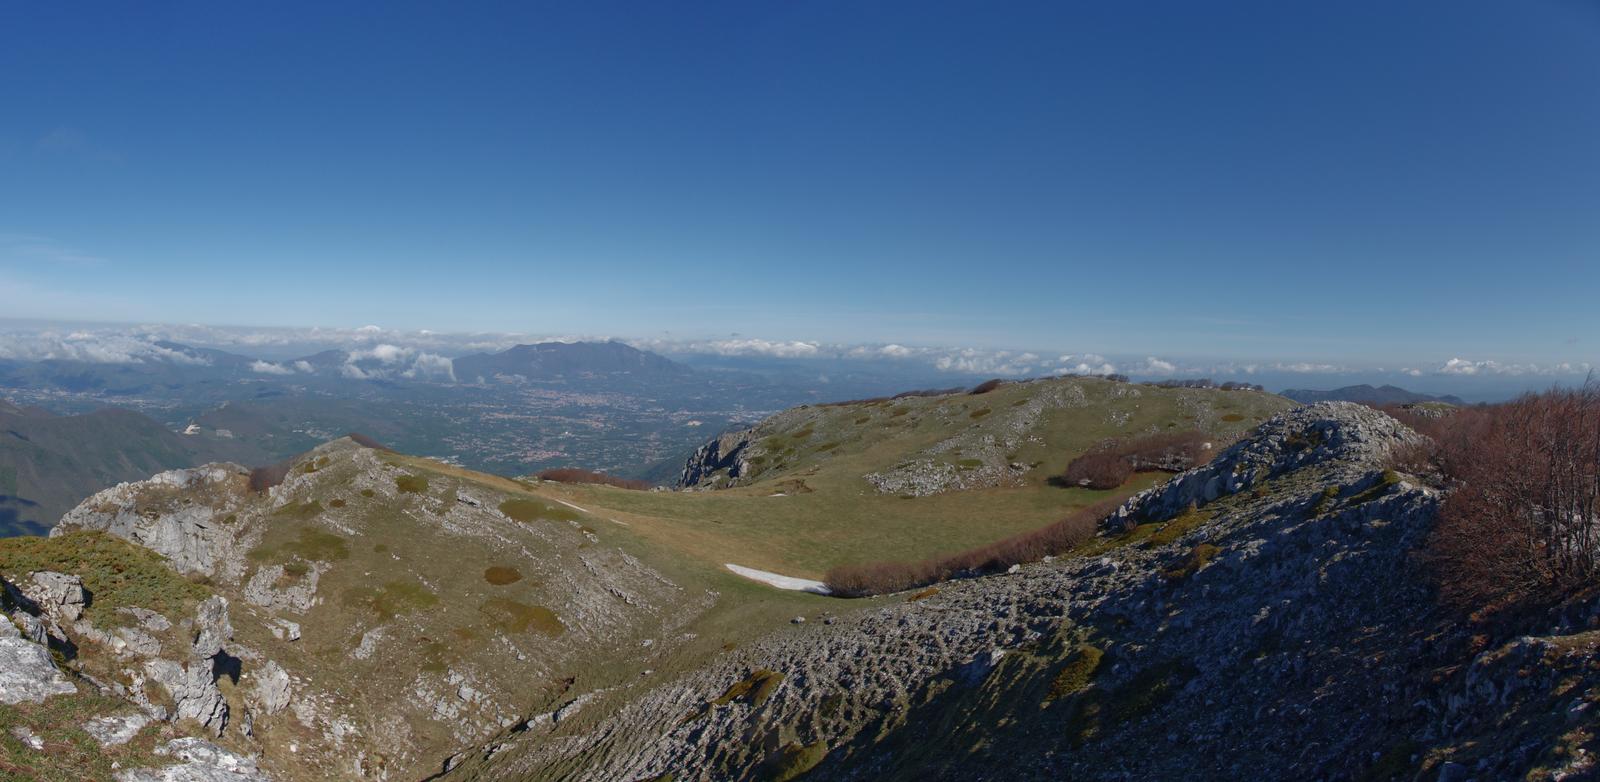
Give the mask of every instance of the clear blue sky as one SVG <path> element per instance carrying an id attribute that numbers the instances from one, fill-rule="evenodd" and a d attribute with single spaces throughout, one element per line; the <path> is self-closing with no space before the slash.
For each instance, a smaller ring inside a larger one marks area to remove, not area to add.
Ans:
<path id="1" fill-rule="evenodd" d="M 742 2 L 720 3 L 0 3 L 0 316 L 383 327 L 840 340 L 1310 359 L 1596 361 L 1600 341 L 1600 3 L 1569 0 L 1509 2 L 1056 2 L 1036 3 Z"/>

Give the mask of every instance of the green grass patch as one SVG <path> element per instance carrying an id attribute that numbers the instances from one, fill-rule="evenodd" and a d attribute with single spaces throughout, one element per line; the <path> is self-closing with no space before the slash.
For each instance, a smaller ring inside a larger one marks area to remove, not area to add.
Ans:
<path id="1" fill-rule="evenodd" d="M 1196 546 L 1179 565 L 1164 572 L 1164 576 L 1168 581 L 1175 582 L 1183 580 L 1189 577 L 1209 563 L 1219 550 L 1217 546 L 1205 542 Z"/>
<path id="2" fill-rule="evenodd" d="M 278 517 L 296 519 L 310 519 L 323 512 L 323 508 L 319 500 L 312 500 L 307 502 L 295 503 L 289 503 L 273 511 L 273 515 Z"/>
<path id="3" fill-rule="evenodd" d="M 487 568 L 484 573 L 484 578 L 487 583 L 497 586 L 508 585 L 520 581 L 523 577 L 519 570 L 513 567 L 496 565 Z"/>
<path id="4" fill-rule="evenodd" d="M 133 606 L 154 610 L 174 619 L 190 615 L 198 602 L 210 596 L 210 590 L 183 577 L 173 570 L 164 558 L 152 551 L 99 531 L 77 531 L 54 537 L 17 537 L 0 539 L 0 572 L 9 580 L 20 583 L 30 573 L 36 571 L 55 571 L 79 576 L 91 597 L 85 613 L 91 622 L 102 627 L 116 626 L 121 621 L 116 609 Z"/>
<path id="5" fill-rule="evenodd" d="M 1348 505 L 1354 507 L 1364 504 L 1380 497 L 1387 493 L 1390 489 L 1401 481 L 1400 475 L 1392 470 L 1386 470 L 1375 484 L 1366 490 L 1350 498 Z"/>
<path id="6" fill-rule="evenodd" d="M 532 522 L 540 519 L 556 521 L 578 521 L 581 517 L 577 512 L 565 507 L 548 504 L 538 500 L 527 498 L 513 498 L 502 502 L 498 507 L 501 513 L 519 522 Z"/>
<path id="7" fill-rule="evenodd" d="M 975 469 L 983 466 L 983 461 L 979 459 L 965 458 L 956 461 L 956 466 L 961 469 L 966 470 Z"/>
<path id="8" fill-rule="evenodd" d="M 1316 503 L 1311 510 L 1311 517 L 1319 517 L 1328 512 L 1336 501 L 1342 489 L 1339 485 L 1325 487 Z"/>
<path id="9" fill-rule="evenodd" d="M 1052 680 L 1051 686 L 1044 699 L 1046 703 L 1054 700 L 1073 696 L 1089 687 L 1104 658 L 1104 651 L 1091 645 L 1082 645 L 1076 648 L 1068 661 Z"/>
<path id="10" fill-rule="evenodd" d="M 404 580 L 388 581 L 380 587 L 357 587 L 346 591 L 343 596 L 344 604 L 366 608 L 384 620 L 430 608 L 439 603 L 439 598 L 420 582 Z"/>
<path id="11" fill-rule="evenodd" d="M 716 705 L 727 705 L 737 701 L 742 701 L 753 707 L 758 707 L 766 702 L 785 676 L 781 673 L 766 669 L 758 669 L 743 679 L 733 684 L 720 696 L 711 702 Z"/>
<path id="12" fill-rule="evenodd" d="M 281 545 L 282 552 L 311 561 L 324 561 L 329 562 L 340 561 L 350 558 L 350 549 L 347 539 L 339 535 L 308 526 L 302 526 L 297 532 L 297 538 Z"/>
<path id="13" fill-rule="evenodd" d="M 405 493 L 424 493 L 428 490 L 429 484 L 428 480 L 425 476 L 406 474 L 395 477 L 395 482 L 398 490 Z"/>
<path id="14" fill-rule="evenodd" d="M 509 634 L 525 633 L 535 631 L 551 637 L 562 636 L 566 628 L 555 613 L 542 606 L 532 605 L 504 598 L 496 597 L 487 599 L 480 605 L 479 610 L 487 619 L 491 625 Z"/>
<path id="15" fill-rule="evenodd" d="M 804 775 L 821 763 L 828 753 L 825 742 L 820 741 L 810 744 L 790 743 L 777 752 L 769 761 L 769 772 L 766 778 L 772 782 L 790 782 Z"/>
<path id="16" fill-rule="evenodd" d="M 129 704 L 121 699 L 92 692 L 88 686 L 81 683 L 77 694 L 53 696 L 38 704 L 24 702 L 13 705 L 0 705 L 0 775 L 0 779 L 40 782 L 75 782 L 113 779 L 120 769 L 161 766 L 171 762 L 152 753 L 161 737 L 161 723 L 150 724 L 126 744 L 102 748 L 81 726 L 92 718 L 129 712 Z M 11 733 L 13 727 L 25 727 L 45 742 L 43 750 L 33 750 Z"/>
<path id="17" fill-rule="evenodd" d="M 1153 545 L 1166 545 L 1175 541 L 1192 531 L 1210 519 L 1211 515 L 1208 511 L 1203 511 L 1191 506 L 1187 511 L 1163 524 L 1149 536 L 1149 542 Z"/>

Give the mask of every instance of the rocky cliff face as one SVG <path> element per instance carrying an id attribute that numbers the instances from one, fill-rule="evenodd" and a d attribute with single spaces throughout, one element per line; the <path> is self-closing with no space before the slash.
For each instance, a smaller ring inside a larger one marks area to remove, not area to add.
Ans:
<path id="1" fill-rule="evenodd" d="M 699 447 L 687 460 L 677 485 L 681 488 L 715 488 L 722 485 L 730 485 L 750 472 L 749 460 L 751 447 L 758 437 L 754 428 L 725 433 Z"/>
<path id="2" fill-rule="evenodd" d="M 1469 778 L 1558 777 L 1592 768 L 1576 747 L 1593 743 L 1591 710 L 1600 702 L 1600 675 L 1595 666 L 1600 602 L 1575 606 L 1549 637 L 1524 638 L 1490 651 L 1477 650 L 1457 619 L 1441 613 L 1413 556 L 1432 522 L 1440 494 L 1383 469 L 1387 450 L 1415 436 L 1389 418 L 1353 404 L 1309 406 L 1275 418 L 1212 464 L 1131 500 L 1085 555 L 1021 567 L 1008 575 L 947 583 L 911 596 L 883 597 L 880 608 L 825 623 L 808 622 L 725 656 L 673 682 L 619 699 L 605 718 L 571 731 L 532 730 L 502 739 L 455 770 L 461 778 L 622 779 L 873 779 Z"/>
<path id="3" fill-rule="evenodd" d="M 668 643 L 674 629 L 708 604 L 607 539 L 609 521 L 529 495 L 517 484 L 337 441 L 301 457 L 282 484 L 263 492 L 250 492 L 248 471 L 230 464 L 174 471 L 104 491 L 77 508 L 38 547 L 80 572 L 33 572 L 14 589 L 17 623 L 63 654 L 65 679 L 41 675 L 57 669 L 42 645 L 24 639 L 0 640 L 0 653 L 16 646 L 14 665 L 0 665 L 0 691 L 33 700 L 70 687 L 120 698 L 143 722 L 128 729 L 142 738 L 152 731 L 210 741 L 147 757 L 150 762 L 223 765 L 281 779 L 417 779 L 440 771 L 452 758 L 533 715 L 564 704 L 574 683 L 601 682 L 606 660 L 643 644 Z M 115 567 L 135 553 L 153 563 L 137 580 L 115 577 Z M 72 553 L 85 547 L 106 553 L 87 560 Z"/>

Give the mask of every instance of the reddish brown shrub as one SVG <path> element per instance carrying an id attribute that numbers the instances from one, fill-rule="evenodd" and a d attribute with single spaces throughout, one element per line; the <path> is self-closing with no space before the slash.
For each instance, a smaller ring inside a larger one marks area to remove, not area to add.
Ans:
<path id="1" fill-rule="evenodd" d="M 916 562 L 878 562 L 836 567 L 827 572 L 824 581 L 833 593 L 841 596 L 854 597 L 902 591 L 958 577 L 980 575 L 1002 571 L 1014 564 L 1035 561 L 1049 555 L 1061 554 L 1089 540 L 1095 535 L 1100 521 L 1120 505 L 1121 499 L 1112 499 L 1079 509 L 1056 523 L 989 544 L 950 555 Z"/>
<path id="2" fill-rule="evenodd" d="M 1000 387 L 1004 382 L 1002 379 L 996 378 L 984 382 L 976 386 L 968 392 L 971 395 L 980 395 L 988 393 Z"/>
<path id="3" fill-rule="evenodd" d="M 291 461 L 285 461 L 271 465 L 253 468 L 249 476 L 249 490 L 255 492 L 264 492 L 275 486 L 280 485 L 285 479 L 291 468 Z"/>
<path id="4" fill-rule="evenodd" d="M 1215 447 L 1214 438 L 1195 430 L 1165 432 L 1132 439 L 1118 449 L 1132 464 L 1136 471 L 1160 471 L 1181 472 L 1208 460 Z"/>
<path id="5" fill-rule="evenodd" d="M 1121 453 L 1113 449 L 1097 449 L 1081 455 L 1071 461 L 1062 476 L 1064 483 L 1070 487 L 1082 487 L 1098 490 L 1114 489 L 1122 485 L 1134 473 L 1132 463 Z"/>
<path id="6" fill-rule="evenodd" d="M 1592 383 L 1581 389 L 1561 389 L 1525 396 L 1507 404 L 1459 410 L 1434 430 L 1434 461 L 1453 488 L 1441 509 L 1427 549 L 1445 601 L 1470 609 L 1534 598 L 1553 597 L 1600 577 L 1600 385 Z"/>
<path id="7" fill-rule="evenodd" d="M 648 481 L 622 478 L 599 472 L 573 468 L 554 468 L 539 472 L 536 476 L 540 479 L 564 483 L 581 484 L 598 484 L 633 490 L 649 490 L 652 486 Z"/>
<path id="8" fill-rule="evenodd" d="M 370 436 L 355 432 L 349 432 L 345 436 L 357 444 L 365 448 L 384 451 L 392 451 Z"/>
<path id="9" fill-rule="evenodd" d="M 1212 438 L 1199 431 L 1188 430 L 1179 432 L 1165 432 L 1124 441 L 1109 440 L 1070 462 L 1059 482 L 1068 487 L 1084 487 L 1099 490 L 1113 489 L 1121 485 L 1135 472 L 1157 471 L 1180 472 L 1206 461 L 1218 448 Z"/>

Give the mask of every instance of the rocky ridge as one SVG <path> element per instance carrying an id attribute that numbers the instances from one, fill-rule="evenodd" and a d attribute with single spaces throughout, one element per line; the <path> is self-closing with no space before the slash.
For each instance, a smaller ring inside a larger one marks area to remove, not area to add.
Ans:
<path id="1" fill-rule="evenodd" d="M 1351 404 L 1330 402 L 1276 417 L 1211 463 L 1128 501 L 1087 554 L 1015 568 L 1007 575 L 945 583 L 912 596 L 887 596 L 876 610 L 793 626 L 669 683 L 619 700 L 605 717 L 571 732 L 530 731 L 505 737 L 457 766 L 450 778 L 633 779 L 899 779 L 1412 778 L 1569 778 L 1592 767 L 1572 747 L 1600 696 L 1596 657 L 1600 601 L 1574 606 L 1548 637 L 1527 638 L 1474 654 L 1458 620 L 1441 612 L 1413 556 L 1431 525 L 1441 494 L 1384 468 L 1386 452 L 1416 436 L 1385 415 Z"/>
<path id="2" fill-rule="evenodd" d="M 249 489 L 250 472 L 233 464 L 178 470 L 100 492 L 67 515 L 52 533 L 51 541 L 127 541 L 156 554 L 169 573 L 126 595 L 188 595 L 162 611 L 135 604 L 91 614 L 101 600 L 75 573 L 36 571 L 7 591 L 14 621 L 31 639 L 0 639 L 0 652 L 20 650 L 0 668 L 0 692 L 35 700 L 71 690 L 111 695 L 138 709 L 84 719 L 85 733 L 124 743 L 132 736 L 187 734 L 184 743 L 159 746 L 150 759 L 169 764 L 125 779 L 211 779 L 196 769 L 223 768 L 221 779 L 409 779 L 437 772 L 447 759 L 562 699 L 569 673 L 650 639 L 663 638 L 709 603 L 604 539 L 583 513 L 533 499 L 516 483 L 443 468 L 341 440 L 322 447 L 297 460 L 282 483 L 260 493 Z M 42 643 L 62 651 L 69 670 L 61 671 Z"/>

